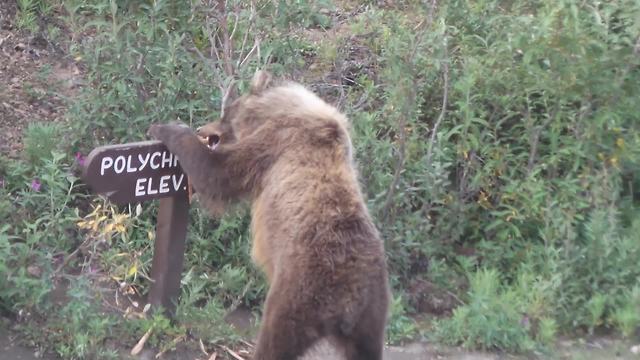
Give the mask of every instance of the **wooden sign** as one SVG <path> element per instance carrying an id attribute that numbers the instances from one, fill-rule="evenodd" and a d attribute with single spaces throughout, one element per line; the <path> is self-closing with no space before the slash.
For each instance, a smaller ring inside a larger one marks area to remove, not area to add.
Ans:
<path id="1" fill-rule="evenodd" d="M 113 202 L 117 204 L 135 203 L 158 198 L 168 197 L 187 192 L 187 178 L 180 168 L 177 157 L 170 153 L 160 141 L 145 141 L 140 142 L 100 147 L 91 151 L 86 160 L 83 178 L 95 192 L 105 195 Z"/>
<path id="2" fill-rule="evenodd" d="M 180 168 L 178 159 L 159 141 L 146 141 L 133 143 L 105 146 L 94 149 L 87 157 L 83 171 L 83 179 L 94 191 L 105 196 L 116 204 L 136 203 L 156 199 L 160 199 L 156 228 L 156 235 L 151 273 L 153 281 L 148 297 L 148 302 L 155 306 L 162 306 L 170 316 L 174 314 L 180 290 L 180 283 L 184 257 L 184 250 L 188 219 L 189 202 L 187 177 Z"/>

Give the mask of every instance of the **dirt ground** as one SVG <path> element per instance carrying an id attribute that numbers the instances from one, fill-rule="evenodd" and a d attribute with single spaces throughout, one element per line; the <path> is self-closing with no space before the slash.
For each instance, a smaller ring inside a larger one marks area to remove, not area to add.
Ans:
<path id="1" fill-rule="evenodd" d="M 65 98 L 73 95 L 80 82 L 80 71 L 75 61 L 68 54 L 64 40 L 69 37 L 67 30 L 54 19 L 42 20 L 41 28 L 57 29 L 57 42 L 39 32 L 31 33 L 18 29 L 14 23 L 17 10 L 15 1 L 3 0 L 0 3 L 0 154 L 15 158 L 19 155 L 22 148 L 23 131 L 30 123 L 37 122 L 64 121 L 65 105 Z"/>
<path id="2" fill-rule="evenodd" d="M 522 360 L 535 358 L 544 359 L 598 360 L 626 360 L 639 359 L 640 356 L 630 353 L 630 345 L 614 339 L 602 338 L 591 342 L 569 341 L 559 342 L 557 354 L 547 356 L 543 355 L 527 357 L 483 352 L 471 352 L 455 348 L 442 347 L 437 345 L 416 343 L 400 347 L 389 347 L 385 348 L 384 360 L 444 360 L 448 359 L 467 360 L 498 360 L 507 359 Z M 52 354 L 43 354 L 18 344 L 19 340 L 17 335 L 10 333 L 0 322 L 0 360 L 55 360 L 60 359 Z M 171 353 L 159 358 L 162 359 L 191 360 L 208 358 L 200 354 L 193 354 L 183 357 L 184 354 Z M 148 360 L 155 359 L 155 351 L 148 350 L 143 352 L 136 358 L 129 359 Z M 331 351 L 325 351 L 323 354 L 308 358 L 317 360 L 321 359 L 327 360 L 340 358 L 329 355 Z M 123 359 L 128 357 L 123 353 Z"/>

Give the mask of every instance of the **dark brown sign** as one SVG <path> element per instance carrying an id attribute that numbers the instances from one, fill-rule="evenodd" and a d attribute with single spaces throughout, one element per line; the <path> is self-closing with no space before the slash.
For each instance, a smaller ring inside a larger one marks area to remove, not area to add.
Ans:
<path id="1" fill-rule="evenodd" d="M 152 282 L 147 301 L 155 307 L 163 307 L 170 316 L 174 314 L 180 289 L 180 282 L 182 271 L 189 210 L 188 179 L 179 166 L 177 157 L 169 152 L 167 148 L 159 141 L 140 142 L 107 146 L 96 148 L 86 157 L 83 178 L 95 192 L 105 195 L 114 203 L 123 204 L 160 198 L 156 229 L 156 235 L 151 273 Z"/>
<path id="2" fill-rule="evenodd" d="M 169 152 L 167 148 L 159 141 L 145 141 L 133 143 L 105 146 L 94 149 L 87 157 L 83 174 L 83 178 L 95 192 L 105 195 L 114 203 L 121 204 L 140 202 L 153 199 L 175 196 L 187 192 L 187 177 L 180 168 L 177 157 Z"/>

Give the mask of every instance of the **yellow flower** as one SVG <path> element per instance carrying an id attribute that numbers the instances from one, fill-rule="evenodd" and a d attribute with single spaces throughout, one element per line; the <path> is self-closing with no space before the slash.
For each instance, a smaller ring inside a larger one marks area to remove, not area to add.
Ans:
<path id="1" fill-rule="evenodd" d="M 615 156 L 610 159 L 610 161 L 611 165 L 615 167 L 618 167 L 618 158 Z"/>
<path id="2" fill-rule="evenodd" d="M 137 274 L 137 263 L 134 263 L 129 269 L 127 273 L 128 278 L 129 277 L 134 276 Z"/>
<path id="3" fill-rule="evenodd" d="M 109 223 L 111 224 L 107 224 L 102 230 L 103 235 L 104 234 L 108 234 L 112 232 L 114 227 L 114 225 L 113 223 Z"/>
<path id="4" fill-rule="evenodd" d="M 479 195 L 478 201 L 478 204 L 484 208 L 491 208 L 491 204 L 488 199 L 486 193 L 485 195 L 484 191 L 481 191 Z"/>
<path id="5" fill-rule="evenodd" d="M 122 224 L 115 224 L 115 231 L 119 233 L 126 233 L 126 227 Z"/>
<path id="6" fill-rule="evenodd" d="M 77 222 L 76 226 L 82 229 L 86 229 L 91 227 L 90 222 L 86 221 L 82 221 Z"/>

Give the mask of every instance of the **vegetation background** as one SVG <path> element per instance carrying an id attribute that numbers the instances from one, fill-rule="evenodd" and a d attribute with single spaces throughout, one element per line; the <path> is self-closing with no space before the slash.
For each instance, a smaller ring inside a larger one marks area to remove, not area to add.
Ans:
<path id="1" fill-rule="evenodd" d="M 25 79 L 5 66 L 0 97 L 4 146 L 0 160 L 0 307 L 28 342 L 66 358 L 118 358 L 122 348 L 131 348 L 150 329 L 149 344 L 162 352 L 176 347 L 244 349 L 254 330 L 240 331 L 222 320 L 228 312 L 242 307 L 258 314 L 265 294 L 265 281 L 249 260 L 248 213 L 243 210 L 214 221 L 196 206 L 192 208 L 177 323 L 142 311 L 148 287 L 156 204 L 116 208 L 92 194 L 76 176 L 86 154 L 95 146 L 143 139 L 150 123 L 179 120 L 195 127 L 218 118 L 222 94 L 233 79 L 239 82 L 241 91 L 256 68 L 266 68 L 280 76 L 302 82 L 350 116 L 362 184 L 371 211 L 384 237 L 392 276 L 394 298 L 388 332 L 389 343 L 426 339 L 444 344 L 546 356 L 552 354 L 559 335 L 584 336 L 606 333 L 637 341 L 640 310 L 640 2 L 636 0 L 588 1 L 481 0 L 418 1 L 194 0 L 187 2 L 152 0 L 16 0 L 1 4 L 0 46 L 7 60 L 20 55 L 32 73 Z"/>

